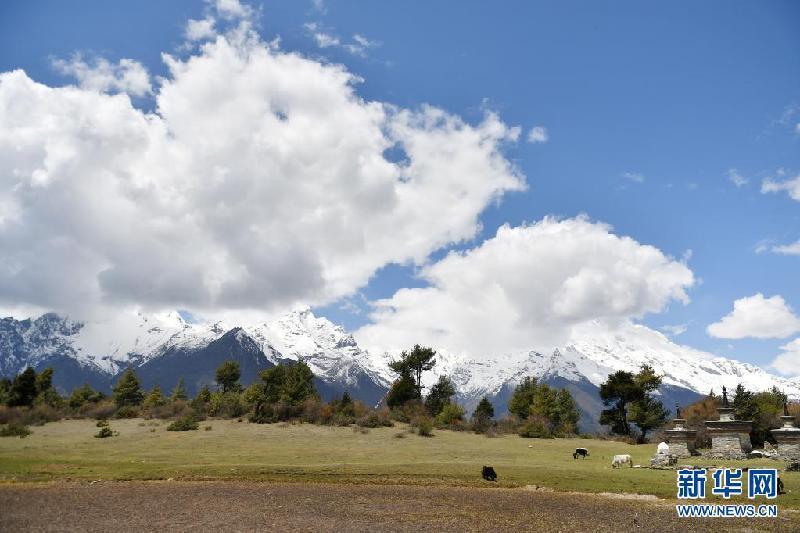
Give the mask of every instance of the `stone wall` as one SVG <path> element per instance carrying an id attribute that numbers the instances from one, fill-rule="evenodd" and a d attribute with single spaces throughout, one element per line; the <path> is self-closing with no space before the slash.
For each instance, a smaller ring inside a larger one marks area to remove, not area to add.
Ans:
<path id="1" fill-rule="evenodd" d="M 692 454 L 690 448 L 686 442 L 669 442 L 669 455 L 676 457 L 690 457 Z"/>
<path id="2" fill-rule="evenodd" d="M 780 443 L 776 446 L 779 459 L 787 460 L 791 462 L 800 461 L 800 442 L 795 442 L 793 443 Z"/>
<path id="3" fill-rule="evenodd" d="M 747 455 L 743 448 L 744 448 L 742 440 L 739 434 L 712 435 L 712 447 L 710 457 L 714 458 L 729 459 L 746 459 Z M 747 444 L 750 445 L 749 435 L 747 435 Z M 752 449 L 751 444 L 748 448 Z"/>

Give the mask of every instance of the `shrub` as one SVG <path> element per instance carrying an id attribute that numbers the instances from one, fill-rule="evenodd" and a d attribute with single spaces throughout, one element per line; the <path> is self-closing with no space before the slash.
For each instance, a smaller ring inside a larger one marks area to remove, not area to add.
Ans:
<path id="1" fill-rule="evenodd" d="M 328 404 L 324 404 L 315 398 L 309 398 L 303 402 L 301 416 L 302 421 L 307 423 L 324 424 L 329 424 L 333 415 L 333 408 Z"/>
<path id="2" fill-rule="evenodd" d="M 247 409 L 241 398 L 241 394 L 237 392 L 231 391 L 229 392 L 216 392 L 212 394 L 208 406 L 208 413 L 213 416 L 228 418 L 237 418 L 246 413 Z"/>
<path id="3" fill-rule="evenodd" d="M 93 403 L 87 403 L 82 405 L 78 410 L 78 414 L 87 418 L 102 419 L 110 418 L 115 414 L 117 407 L 113 400 L 106 399 Z"/>
<path id="4" fill-rule="evenodd" d="M 62 412 L 48 405 L 40 404 L 33 407 L 0 407 L 0 424 L 19 423 L 26 426 L 34 425 L 39 426 L 43 425 L 48 422 L 56 421 L 64 417 Z"/>
<path id="5" fill-rule="evenodd" d="M 0 430 L 0 437 L 12 437 L 16 436 L 22 438 L 23 438 L 31 434 L 31 432 L 26 425 L 16 422 L 12 422 L 5 427 Z"/>
<path id="6" fill-rule="evenodd" d="M 453 403 L 448 403 L 441 407 L 441 410 L 434 420 L 434 422 L 437 428 L 463 429 L 463 424 L 464 410 L 460 405 Z"/>
<path id="7" fill-rule="evenodd" d="M 427 411 L 423 403 L 418 400 L 411 400 L 401 406 L 392 408 L 391 411 L 391 418 L 400 422 L 411 423 L 414 419 L 427 416 Z"/>
<path id="8" fill-rule="evenodd" d="M 173 422 L 166 427 L 167 431 L 185 431 L 198 430 L 199 426 L 198 422 L 193 415 L 187 415 Z"/>
<path id="9" fill-rule="evenodd" d="M 124 405 L 117 410 L 115 416 L 120 419 L 124 419 L 135 418 L 139 416 L 139 409 L 132 405 Z"/>
<path id="10" fill-rule="evenodd" d="M 83 386 L 73 389 L 72 393 L 68 401 L 69 406 L 74 409 L 81 409 L 86 403 L 98 403 L 106 397 L 102 393 L 95 391 L 89 384 L 84 384 Z"/>
<path id="11" fill-rule="evenodd" d="M 416 431 L 419 436 L 425 437 L 429 437 L 433 436 L 432 432 L 433 428 L 433 421 L 427 416 L 422 416 L 417 418 L 412 421 L 412 427 L 416 428 Z"/>
<path id="12" fill-rule="evenodd" d="M 339 412 L 335 412 L 332 419 L 331 423 L 336 426 L 348 426 L 355 422 L 355 418 L 351 415 L 344 413 Z"/>
<path id="13" fill-rule="evenodd" d="M 390 418 L 388 410 L 383 409 L 379 411 L 371 411 L 356 420 L 356 424 L 361 427 L 367 428 L 388 427 L 392 427 L 393 424 Z"/>
<path id="14" fill-rule="evenodd" d="M 97 434 L 94 435 L 95 438 L 106 438 L 114 436 L 115 434 L 111 429 L 110 427 L 106 425 L 101 427 Z"/>
<path id="15" fill-rule="evenodd" d="M 187 415 L 193 412 L 192 410 L 186 402 L 181 400 L 175 400 L 160 406 L 151 408 L 147 412 L 149 417 L 160 419 L 170 419 L 179 418 Z"/>
<path id="16" fill-rule="evenodd" d="M 549 422 L 543 417 L 533 416 L 532 414 L 528 419 L 519 429 L 518 433 L 521 437 L 528 438 L 554 438 L 549 428 Z"/>

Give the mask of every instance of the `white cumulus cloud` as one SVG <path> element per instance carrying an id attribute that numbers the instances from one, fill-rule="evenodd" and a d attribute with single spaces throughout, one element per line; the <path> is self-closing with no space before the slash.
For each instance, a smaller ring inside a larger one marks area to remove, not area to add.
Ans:
<path id="1" fill-rule="evenodd" d="M 78 81 L 81 88 L 101 92 L 122 92 L 135 96 L 144 96 L 152 93 L 149 74 L 146 68 L 140 63 L 131 59 L 121 59 L 118 63 L 114 64 L 103 58 L 97 58 L 91 64 L 84 61 L 81 55 L 77 54 L 68 60 L 60 59 L 53 60 L 53 64 L 57 70 L 63 74 L 74 77 Z"/>
<path id="2" fill-rule="evenodd" d="M 759 293 L 752 296 L 735 300 L 733 310 L 719 321 L 708 326 L 707 333 L 713 337 L 730 339 L 755 338 L 784 338 L 800 331 L 800 320 L 779 294 L 768 298 Z"/>
<path id="3" fill-rule="evenodd" d="M 529 132 L 527 139 L 529 143 L 546 143 L 549 139 L 549 134 L 547 128 L 543 126 L 534 126 Z"/>
<path id="4" fill-rule="evenodd" d="M 761 190 L 762 193 L 786 192 L 794 201 L 800 201 L 800 175 L 793 178 L 782 180 L 771 178 L 767 178 L 763 180 Z"/>
<path id="5" fill-rule="evenodd" d="M 189 41 L 198 41 L 208 39 L 215 37 L 217 33 L 215 29 L 215 21 L 213 17 L 208 17 L 198 20 L 188 20 L 185 31 L 186 37 Z"/>
<path id="6" fill-rule="evenodd" d="M 418 343 L 428 344 L 448 351 L 473 355 L 496 355 L 515 350 L 557 346 L 569 336 L 572 327 L 595 319 L 613 324 L 661 311 L 672 301 L 689 302 L 685 290 L 694 284 L 694 276 L 688 266 L 665 255 L 655 247 L 641 244 L 628 237 L 615 235 L 609 226 L 580 217 L 564 220 L 546 218 L 537 223 L 518 227 L 502 226 L 494 237 L 465 252 L 452 252 L 442 260 L 422 268 L 420 275 L 430 286 L 400 289 L 390 298 L 378 301 L 371 315 L 372 323 L 358 330 L 355 335 L 360 343 L 377 350 L 394 351 Z"/>
<path id="7" fill-rule="evenodd" d="M 771 363 L 770 367 L 782 374 L 790 376 L 800 376 L 800 337 L 780 347 L 782 351 Z"/>
<path id="8" fill-rule="evenodd" d="M 785 255 L 800 255 L 800 240 L 784 245 L 777 245 L 772 247 L 771 249 L 773 252 Z"/>
<path id="9" fill-rule="evenodd" d="M 424 263 L 430 253 L 444 246 L 474 238 L 480 228 L 479 213 L 505 193 L 526 188 L 524 177 L 503 155 L 503 145 L 517 140 L 520 132 L 489 112 L 476 124 L 431 106 L 404 110 L 385 102 L 363 100 L 356 91 L 358 78 L 339 65 L 324 64 L 261 41 L 244 21 L 184 59 L 164 55 L 169 72 L 153 95 L 156 113 L 135 108 L 126 94 L 104 94 L 102 90 L 123 90 L 117 74 L 100 83 L 87 74 L 79 87 L 54 88 L 35 81 L 20 70 L 0 75 L 0 307 L 63 311 L 80 318 L 106 308 L 133 305 L 151 310 L 183 308 L 210 315 L 225 311 L 283 308 L 299 304 L 324 304 L 353 293 L 388 263 Z M 217 2 L 216 19 L 247 15 L 250 9 L 232 0 Z"/>

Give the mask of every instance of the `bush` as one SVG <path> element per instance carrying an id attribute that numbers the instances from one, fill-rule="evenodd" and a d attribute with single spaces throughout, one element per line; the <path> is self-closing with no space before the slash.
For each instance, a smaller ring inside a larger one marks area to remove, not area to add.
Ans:
<path id="1" fill-rule="evenodd" d="M 356 424 L 361 427 L 366 428 L 388 427 L 392 427 L 393 425 L 389 415 L 389 410 L 383 409 L 379 411 L 371 411 L 356 420 Z"/>
<path id="2" fill-rule="evenodd" d="M 115 415 L 119 419 L 127 419 L 134 418 L 138 417 L 140 413 L 138 408 L 132 405 L 125 405 L 118 408 Z"/>
<path id="3" fill-rule="evenodd" d="M 459 405 L 454 403 L 446 403 L 441 409 L 441 410 L 434 420 L 434 423 L 437 428 L 463 429 L 463 418 L 465 413 L 463 408 Z"/>
<path id="4" fill-rule="evenodd" d="M 393 420 L 405 423 L 410 423 L 417 418 L 427 416 L 427 410 L 422 402 L 418 400 L 411 400 L 401 406 L 392 408 L 391 411 L 391 416 Z"/>
<path id="5" fill-rule="evenodd" d="M 81 406 L 78 411 L 79 416 L 96 419 L 105 419 L 114 416 L 117 409 L 117 407 L 113 400 L 107 399 L 93 403 L 88 403 Z"/>
<path id="6" fill-rule="evenodd" d="M 522 437 L 527 438 L 553 438 L 553 435 L 550 430 L 548 421 L 544 417 L 532 416 L 519 428 L 518 434 Z"/>
<path id="7" fill-rule="evenodd" d="M 185 400 L 175 400 L 163 405 L 151 408 L 146 411 L 148 418 L 167 419 L 173 419 L 182 417 L 192 413 L 193 412 Z"/>
<path id="8" fill-rule="evenodd" d="M 114 436 L 115 434 L 111 429 L 111 428 L 106 425 L 106 426 L 101 427 L 98 433 L 93 436 L 96 438 L 106 438 Z"/>
<path id="9" fill-rule="evenodd" d="M 23 438 L 31 434 L 31 432 L 26 425 L 16 422 L 12 422 L 5 427 L 0 430 L 0 437 L 12 437 L 16 436 L 22 438 Z"/>
<path id="10" fill-rule="evenodd" d="M 208 412 L 211 416 L 227 418 L 236 418 L 240 417 L 248 411 L 242 399 L 240 393 L 233 391 L 227 392 L 216 392 L 211 395 L 208 405 Z"/>
<path id="11" fill-rule="evenodd" d="M 34 407 L 10 407 L 0 406 L 0 424 L 8 424 L 16 422 L 26 426 L 34 425 L 39 426 L 43 425 L 48 422 L 59 420 L 63 417 L 63 412 L 45 404 L 41 404 Z"/>
<path id="12" fill-rule="evenodd" d="M 418 435 L 424 437 L 429 437 L 433 436 L 432 432 L 433 428 L 433 421 L 427 416 L 422 416 L 417 418 L 412 421 L 411 425 L 415 428 Z"/>
<path id="13" fill-rule="evenodd" d="M 187 415 L 173 422 L 166 427 L 167 431 L 184 431 L 199 430 L 199 425 L 197 419 L 192 415 Z"/>
<path id="14" fill-rule="evenodd" d="M 351 415 L 345 413 L 339 412 L 335 412 L 332 418 L 331 423 L 336 426 L 349 426 L 355 422 L 355 418 Z"/>
<path id="15" fill-rule="evenodd" d="M 328 424 L 332 418 L 333 414 L 333 408 L 328 404 L 324 404 L 315 398 L 309 398 L 303 402 L 301 407 L 302 411 L 300 416 L 302 421 L 307 423 L 324 424 Z"/>

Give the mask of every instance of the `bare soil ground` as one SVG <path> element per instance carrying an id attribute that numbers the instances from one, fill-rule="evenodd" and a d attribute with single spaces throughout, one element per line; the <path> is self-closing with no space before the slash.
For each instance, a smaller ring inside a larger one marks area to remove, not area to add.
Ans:
<path id="1" fill-rule="evenodd" d="M 0 485 L 0 531 L 257 531 L 499 531 L 522 530 L 559 531 L 750 531 L 758 530 L 797 531 L 799 523 L 797 513 L 789 511 L 777 519 L 715 520 L 678 519 L 672 502 L 614 499 L 597 495 L 540 491 L 519 489 L 421 486 L 232 482 L 123 482 L 27 484 Z"/>

